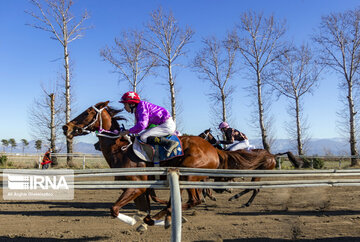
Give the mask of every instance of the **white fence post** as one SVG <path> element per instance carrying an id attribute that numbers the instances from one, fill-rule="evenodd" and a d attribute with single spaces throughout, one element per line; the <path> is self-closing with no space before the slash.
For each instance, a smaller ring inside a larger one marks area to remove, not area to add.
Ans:
<path id="1" fill-rule="evenodd" d="M 86 159 L 84 154 L 83 159 L 83 169 L 85 169 L 85 159 Z"/>
<path id="2" fill-rule="evenodd" d="M 172 222 L 171 220 L 172 225 L 171 242 L 180 242 L 181 240 L 182 218 L 182 211 L 181 200 L 180 191 L 179 178 L 178 169 L 170 168 L 168 170 L 168 177 L 170 188 L 171 199 L 172 215 Z"/>

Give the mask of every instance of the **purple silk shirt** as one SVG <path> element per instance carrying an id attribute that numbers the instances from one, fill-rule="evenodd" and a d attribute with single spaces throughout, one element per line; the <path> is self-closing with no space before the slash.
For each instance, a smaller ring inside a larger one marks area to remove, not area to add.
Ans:
<path id="1" fill-rule="evenodd" d="M 145 129 L 151 124 L 159 125 L 164 123 L 167 119 L 171 117 L 170 113 L 164 108 L 145 101 L 140 101 L 137 106 L 135 113 L 136 122 L 135 126 L 129 129 L 129 133 L 136 134 L 140 132 Z"/>

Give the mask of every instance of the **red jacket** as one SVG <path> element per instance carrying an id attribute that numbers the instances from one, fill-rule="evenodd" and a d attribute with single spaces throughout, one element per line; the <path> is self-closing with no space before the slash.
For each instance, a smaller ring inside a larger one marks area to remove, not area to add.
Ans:
<path id="1" fill-rule="evenodd" d="M 50 153 L 51 152 L 47 151 L 44 156 L 43 159 L 42 163 L 40 164 L 43 165 L 48 164 L 52 162 L 50 158 Z"/>

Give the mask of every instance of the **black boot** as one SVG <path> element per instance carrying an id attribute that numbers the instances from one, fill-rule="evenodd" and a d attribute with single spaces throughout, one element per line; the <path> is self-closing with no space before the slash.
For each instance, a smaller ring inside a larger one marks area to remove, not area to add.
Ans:
<path id="1" fill-rule="evenodd" d="M 164 147 L 167 151 L 167 152 L 166 156 L 169 157 L 174 149 L 180 144 L 176 141 L 167 139 L 164 137 L 149 136 L 147 139 L 147 143 L 153 145 L 160 145 Z M 175 156 L 177 153 L 178 152 L 175 152 Z"/>

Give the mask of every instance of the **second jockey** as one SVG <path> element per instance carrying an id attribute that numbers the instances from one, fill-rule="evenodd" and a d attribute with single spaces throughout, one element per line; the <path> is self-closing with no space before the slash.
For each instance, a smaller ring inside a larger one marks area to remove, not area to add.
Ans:
<path id="1" fill-rule="evenodd" d="M 231 128 L 230 127 L 227 122 L 224 122 L 220 123 L 219 128 L 225 136 L 225 140 L 223 141 L 219 141 L 220 144 L 227 144 L 231 145 L 226 149 L 232 151 L 240 149 L 248 149 L 251 147 L 249 143 L 249 141 L 245 134 L 235 129 Z"/>

